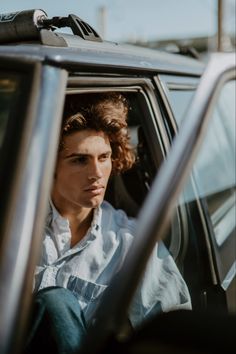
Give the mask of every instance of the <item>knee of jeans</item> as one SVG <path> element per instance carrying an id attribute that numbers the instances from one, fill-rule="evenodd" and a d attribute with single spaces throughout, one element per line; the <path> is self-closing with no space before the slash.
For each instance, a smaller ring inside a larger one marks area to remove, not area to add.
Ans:
<path id="1" fill-rule="evenodd" d="M 65 288 L 61 287 L 52 287 L 48 288 L 45 288 L 40 291 L 36 296 L 36 302 L 42 303 L 42 301 L 47 308 L 51 308 L 65 306 L 67 304 L 78 303 L 75 297 L 71 291 Z"/>
<path id="2" fill-rule="evenodd" d="M 83 330 L 86 328 L 86 321 L 83 312 L 79 303 L 77 299 L 71 291 L 65 288 L 57 287 L 49 287 L 51 288 L 46 288 L 42 290 L 37 294 L 35 303 L 38 313 L 46 314 L 52 319 L 60 320 L 64 322 L 69 320 L 71 324 L 71 318 L 75 322 L 80 325 Z"/>

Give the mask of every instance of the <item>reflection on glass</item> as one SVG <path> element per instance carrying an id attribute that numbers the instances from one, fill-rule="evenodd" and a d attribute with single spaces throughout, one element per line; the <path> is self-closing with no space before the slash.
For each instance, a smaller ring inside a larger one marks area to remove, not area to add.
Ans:
<path id="1" fill-rule="evenodd" d="M 195 92 L 194 90 L 170 90 L 169 93 L 172 107 L 178 126 L 180 126 L 185 116 L 189 105 L 192 99 Z"/>
<path id="2" fill-rule="evenodd" d="M 194 177 L 196 181 L 198 194 L 200 198 L 205 198 L 212 222 L 216 239 L 218 246 L 221 246 L 230 234 L 235 231 L 236 221 L 236 167 L 236 149 L 235 142 L 236 136 L 235 115 L 235 81 L 229 81 L 223 88 L 216 104 L 206 137 L 194 167 Z M 187 193 L 186 198 L 188 201 L 192 200 L 193 195 Z"/>

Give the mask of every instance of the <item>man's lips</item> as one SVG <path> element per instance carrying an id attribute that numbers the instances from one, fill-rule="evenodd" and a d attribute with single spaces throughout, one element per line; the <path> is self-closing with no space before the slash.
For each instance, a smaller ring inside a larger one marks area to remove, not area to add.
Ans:
<path id="1" fill-rule="evenodd" d="M 99 194 L 103 192 L 104 190 L 104 186 L 102 185 L 93 185 L 91 186 L 90 186 L 84 189 L 85 192 L 89 192 L 93 194 Z"/>
<path id="2" fill-rule="evenodd" d="M 85 191 L 93 190 L 105 188 L 104 187 L 103 185 L 92 185 L 90 186 L 86 188 L 85 187 Z"/>

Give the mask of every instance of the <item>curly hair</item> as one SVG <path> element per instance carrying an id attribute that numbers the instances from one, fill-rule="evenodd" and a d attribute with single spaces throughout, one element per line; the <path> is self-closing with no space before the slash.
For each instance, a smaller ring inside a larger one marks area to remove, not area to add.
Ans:
<path id="1" fill-rule="evenodd" d="M 63 118 L 60 141 L 60 149 L 64 149 L 64 142 L 63 138 L 77 131 L 88 129 L 99 131 L 103 131 L 108 136 L 112 151 L 112 173 L 118 173 L 123 172 L 131 168 L 135 160 L 135 156 L 130 144 L 130 140 L 127 128 L 127 117 L 129 108 L 127 100 L 122 94 L 114 92 L 108 93 L 95 93 L 75 95 L 68 95 L 66 99 Z"/>

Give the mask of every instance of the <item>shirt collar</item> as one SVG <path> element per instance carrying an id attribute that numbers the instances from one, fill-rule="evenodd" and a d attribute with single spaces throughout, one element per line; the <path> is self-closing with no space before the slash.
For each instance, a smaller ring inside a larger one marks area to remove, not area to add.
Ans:
<path id="1" fill-rule="evenodd" d="M 58 212 L 50 197 L 49 202 L 49 212 L 47 220 L 47 224 L 52 224 L 50 225 L 56 224 L 62 228 L 67 228 L 69 232 L 69 223 L 68 219 L 65 218 Z M 93 217 L 90 228 L 89 228 L 87 233 L 83 239 L 87 239 L 87 236 L 92 235 L 95 239 L 101 232 L 102 208 L 101 205 L 100 205 L 94 209 Z"/>

